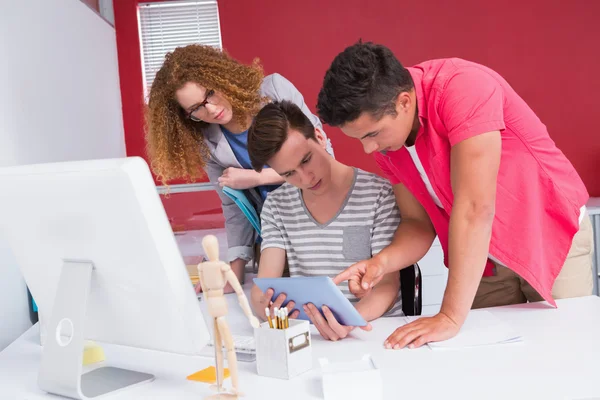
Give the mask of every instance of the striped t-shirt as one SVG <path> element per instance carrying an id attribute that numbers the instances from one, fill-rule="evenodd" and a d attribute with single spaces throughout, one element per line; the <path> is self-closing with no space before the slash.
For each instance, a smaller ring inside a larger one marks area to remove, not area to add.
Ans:
<path id="1" fill-rule="evenodd" d="M 354 179 L 350 190 L 338 213 L 329 221 L 323 224 L 316 221 L 306 207 L 300 190 L 287 182 L 268 195 L 261 213 L 262 250 L 273 247 L 285 249 L 288 261 L 290 276 L 328 276 L 332 278 L 356 262 L 370 258 L 375 255 L 390 243 L 400 221 L 400 216 L 391 185 L 388 180 L 359 169 L 354 169 Z M 396 304 L 383 316 L 394 316 L 403 315 L 400 292 L 398 294 Z M 337 286 L 352 303 L 360 301 L 348 290 L 348 281 L 344 281 Z"/>

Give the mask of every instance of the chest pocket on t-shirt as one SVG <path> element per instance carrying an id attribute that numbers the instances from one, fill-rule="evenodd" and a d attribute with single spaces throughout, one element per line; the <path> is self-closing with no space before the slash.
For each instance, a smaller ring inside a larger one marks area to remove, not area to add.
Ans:
<path id="1" fill-rule="evenodd" d="M 371 240 L 370 227 L 364 226 L 343 227 L 343 255 L 346 260 L 359 261 L 366 259 L 371 258 Z"/>

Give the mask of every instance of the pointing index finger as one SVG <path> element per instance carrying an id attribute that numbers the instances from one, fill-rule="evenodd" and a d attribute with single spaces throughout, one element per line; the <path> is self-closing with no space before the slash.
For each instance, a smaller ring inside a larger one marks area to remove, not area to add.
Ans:
<path id="1" fill-rule="evenodd" d="M 333 277 L 333 282 L 337 285 L 344 281 L 346 281 L 350 279 L 355 275 L 359 265 L 363 262 L 361 261 L 362 262 L 356 263 L 347 268 L 339 274 L 334 278 Z"/>

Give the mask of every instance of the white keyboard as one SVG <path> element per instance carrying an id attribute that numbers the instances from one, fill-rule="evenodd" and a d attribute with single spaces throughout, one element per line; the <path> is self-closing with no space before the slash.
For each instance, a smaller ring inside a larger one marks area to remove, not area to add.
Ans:
<path id="1" fill-rule="evenodd" d="M 238 360 L 239 361 L 254 361 L 256 351 L 254 337 L 252 336 L 233 335 L 234 346 Z M 204 352 L 206 356 L 214 356 L 214 342 L 212 337 L 209 342 L 205 348 Z M 223 345 L 223 351 L 225 348 Z"/>

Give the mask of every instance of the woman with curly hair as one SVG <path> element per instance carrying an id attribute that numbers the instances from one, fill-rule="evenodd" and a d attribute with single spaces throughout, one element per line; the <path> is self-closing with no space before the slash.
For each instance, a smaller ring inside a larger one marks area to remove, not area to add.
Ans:
<path id="1" fill-rule="evenodd" d="M 270 101 L 289 100 L 298 105 L 316 127 L 323 128 L 319 118 L 312 114 L 304 102 L 302 94 L 284 77 L 276 73 L 265 77 L 257 59 L 250 65 L 245 65 L 235 60 L 224 51 L 209 46 L 190 45 L 178 48 L 168 54 L 151 87 L 146 115 L 146 133 L 147 149 L 152 169 L 162 183 L 181 178 L 191 180 L 201 177 L 204 170 L 211 182 L 215 184 L 222 203 L 228 242 L 228 259 L 239 280 L 243 282 L 245 264 L 252 259 L 257 238 L 253 227 L 235 203 L 221 191 L 224 186 L 243 191 L 259 213 L 268 192 L 278 187 L 285 180 L 272 169 L 266 168 L 259 173 L 253 170 L 247 150 L 247 137 L 248 129 L 259 110 Z M 327 150 L 333 157 L 333 151 L 328 140 Z"/>

